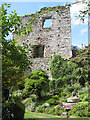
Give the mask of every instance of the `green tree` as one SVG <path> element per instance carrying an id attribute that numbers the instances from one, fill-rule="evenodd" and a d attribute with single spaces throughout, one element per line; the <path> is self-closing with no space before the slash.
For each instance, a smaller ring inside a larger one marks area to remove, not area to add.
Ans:
<path id="1" fill-rule="evenodd" d="M 54 93 L 52 94 L 60 93 L 60 89 L 58 88 L 65 87 L 68 85 L 72 86 L 75 83 L 77 83 L 83 86 L 85 86 L 85 82 L 88 82 L 89 78 L 88 80 L 88 54 L 89 46 L 87 46 L 87 48 L 83 50 L 78 50 L 77 53 L 76 57 L 73 58 L 68 61 L 65 60 L 59 55 L 54 54 L 53 59 L 51 59 L 50 64 L 50 71 L 52 76 L 52 80 L 49 82 L 50 90 Z"/>
<path id="2" fill-rule="evenodd" d="M 66 62 L 68 61 L 63 59 L 65 58 L 60 57 L 62 56 L 55 54 L 53 56 L 53 60 L 51 57 L 50 64 L 50 69 L 51 75 L 53 79 L 58 79 L 59 77 L 63 77 L 67 75 L 71 75 L 74 70 L 75 70 L 76 66 L 76 64 L 70 62 Z"/>
<path id="3" fill-rule="evenodd" d="M 12 87 L 12 89 L 21 84 L 22 84 L 23 80 L 23 78 L 25 70 L 30 69 L 30 67 L 31 63 L 29 59 L 30 59 L 30 56 L 28 54 L 30 50 L 29 48 L 28 50 L 28 46 L 24 45 L 23 47 L 18 45 L 16 45 L 17 40 L 7 40 L 7 35 L 8 37 L 9 33 L 13 33 L 12 34 L 14 33 L 18 35 L 20 35 L 21 31 L 21 29 L 17 30 L 17 29 L 20 25 L 21 24 L 21 20 L 19 16 L 17 15 L 16 11 L 12 12 L 8 16 L 7 11 L 7 9 L 10 8 L 11 5 L 6 3 L 4 4 L 2 4 L 0 10 L 0 14 L 1 20 L 0 18 L 0 23 L 2 23 L 0 29 L 2 33 L 1 38 L 2 36 L 2 67 L 3 65 L 2 70 L 2 81 L 4 96 L 5 97 L 7 96 L 8 98 L 8 94 L 6 95 L 7 92 L 6 91 L 10 90 Z"/>
<path id="4" fill-rule="evenodd" d="M 74 63 L 63 59 L 60 55 L 54 54 L 53 56 L 53 60 L 51 57 L 50 66 L 50 70 L 52 78 L 52 79 L 49 83 L 50 90 L 54 93 L 52 94 L 56 94 L 60 93 L 61 89 L 61 87 L 65 86 L 65 85 L 69 84 L 71 85 L 75 83 L 73 82 L 76 82 L 78 80 L 79 76 L 78 72 L 76 68 L 77 68 L 77 65 Z"/>
<path id="5" fill-rule="evenodd" d="M 65 70 L 66 66 L 64 59 L 60 56 L 56 54 L 54 54 L 53 56 L 53 60 L 51 57 L 50 64 L 50 70 L 52 78 L 56 78 L 56 79 L 60 77 L 60 73 L 64 74 L 63 73 L 64 68 Z M 63 69 L 62 71 L 62 66 L 63 68 Z"/>
<path id="6" fill-rule="evenodd" d="M 77 50 L 77 54 L 76 57 L 71 59 L 70 61 L 76 64 L 77 64 L 77 70 L 79 77 L 78 82 L 79 80 L 80 84 L 84 86 L 85 84 L 85 82 L 89 82 L 88 75 L 89 68 L 88 65 L 89 60 L 88 62 L 89 58 L 89 45 L 83 50 Z"/>
<path id="7" fill-rule="evenodd" d="M 42 70 L 40 69 L 41 70 L 36 70 L 29 74 L 28 78 L 26 80 L 25 85 L 25 89 L 27 94 L 36 94 L 40 99 L 41 97 L 41 93 L 44 89 L 45 92 L 48 88 L 48 84 L 49 82 L 47 74 Z"/>

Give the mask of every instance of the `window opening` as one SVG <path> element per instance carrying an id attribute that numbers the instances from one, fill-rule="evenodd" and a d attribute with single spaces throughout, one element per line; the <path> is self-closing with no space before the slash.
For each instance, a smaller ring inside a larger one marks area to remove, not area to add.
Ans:
<path id="1" fill-rule="evenodd" d="M 33 50 L 33 55 L 32 53 L 33 57 L 33 58 L 37 58 L 44 57 L 44 45 L 34 45 Z"/>
<path id="2" fill-rule="evenodd" d="M 51 19 L 45 19 L 43 24 L 43 28 L 51 28 L 52 24 L 52 23 Z"/>

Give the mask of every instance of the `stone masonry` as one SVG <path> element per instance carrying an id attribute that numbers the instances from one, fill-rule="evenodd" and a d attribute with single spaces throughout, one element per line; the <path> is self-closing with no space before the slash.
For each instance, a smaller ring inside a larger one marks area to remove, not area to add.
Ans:
<path id="1" fill-rule="evenodd" d="M 30 60 L 34 62 L 33 63 L 32 71 L 33 71 L 40 68 L 44 70 L 48 73 L 49 77 L 50 77 L 49 65 L 50 63 L 50 57 L 53 56 L 54 53 L 61 55 L 63 58 L 68 59 L 71 57 L 72 57 L 72 51 L 71 34 L 71 28 L 70 13 L 70 9 L 69 7 L 60 6 L 56 7 L 48 7 L 50 8 L 45 7 L 43 8 L 39 11 L 34 14 L 28 15 L 26 15 L 22 17 L 23 27 L 28 24 L 30 20 L 33 24 L 32 26 L 32 30 L 25 38 L 25 42 L 27 42 L 27 44 L 30 44 L 34 46 L 32 49 L 33 53 L 33 58 Z M 45 20 L 49 19 L 50 18 L 52 26 L 51 24 L 51 26 L 47 28 L 47 26 L 45 29 L 44 24 Z M 14 34 L 14 39 L 18 39 L 19 38 L 15 35 Z M 22 41 L 19 43 L 22 44 Z"/>

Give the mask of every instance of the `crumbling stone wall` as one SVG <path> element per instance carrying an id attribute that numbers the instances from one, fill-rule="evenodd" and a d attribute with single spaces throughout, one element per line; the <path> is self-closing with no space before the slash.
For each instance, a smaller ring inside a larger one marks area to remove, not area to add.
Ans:
<path id="1" fill-rule="evenodd" d="M 27 15 L 22 17 L 23 27 L 29 23 L 30 20 L 33 24 L 32 26 L 32 30 L 25 38 L 25 42 L 32 44 L 36 46 L 37 47 L 32 49 L 35 53 L 35 50 L 39 52 L 36 52 L 38 54 L 39 54 L 40 49 L 44 51 L 40 53 L 44 54 L 43 55 L 36 55 L 36 57 L 32 58 L 33 64 L 32 71 L 40 68 L 44 69 L 48 74 L 50 77 L 49 65 L 50 61 L 50 57 L 53 56 L 54 53 L 61 55 L 63 58 L 68 59 L 71 57 L 72 57 L 72 49 L 71 36 L 71 32 L 70 9 L 69 7 L 59 6 L 55 7 L 51 7 L 47 8 L 48 7 L 43 8 L 39 11 L 34 14 L 30 15 Z M 51 27 L 47 28 L 44 28 L 44 21 L 47 19 L 51 19 L 52 23 Z M 17 39 L 17 37 L 18 36 L 14 35 L 14 39 Z M 43 46 L 42 49 L 38 46 Z M 22 43 L 23 42 L 19 43 L 22 44 Z"/>

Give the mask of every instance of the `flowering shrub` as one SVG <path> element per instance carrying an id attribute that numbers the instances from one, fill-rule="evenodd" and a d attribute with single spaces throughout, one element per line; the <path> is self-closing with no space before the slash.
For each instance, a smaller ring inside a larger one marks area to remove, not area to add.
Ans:
<path id="1" fill-rule="evenodd" d="M 73 107 L 71 106 L 65 105 L 60 108 L 61 109 L 65 109 L 66 108 L 71 109 Z"/>
<path id="2" fill-rule="evenodd" d="M 17 89 L 19 90 L 13 92 L 12 94 L 14 97 L 17 96 L 21 96 L 22 90 L 21 90 Z"/>
<path id="3" fill-rule="evenodd" d="M 63 104 L 62 104 L 60 105 L 59 105 L 55 107 L 55 111 L 54 114 L 59 115 L 60 115 L 64 112 L 66 112 L 66 110 L 64 109 L 60 109 L 62 105 L 63 107 Z"/>

